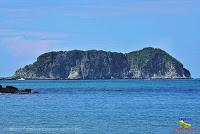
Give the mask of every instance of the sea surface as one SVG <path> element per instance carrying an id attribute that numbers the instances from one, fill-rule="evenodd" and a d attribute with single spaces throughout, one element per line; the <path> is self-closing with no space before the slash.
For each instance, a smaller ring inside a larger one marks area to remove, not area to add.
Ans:
<path id="1" fill-rule="evenodd" d="M 191 80 L 77 80 L 73 81 L 51 80 L 33 81 L 29 80 L 23 81 L 0 81 L 0 85 L 7 86 L 5 85 L 15 86 L 21 89 L 30 88 L 40 93 L 36 94 L 0 94 L 0 134 L 57 134 L 61 133 L 66 134 L 160 134 L 183 133 L 191 133 L 200 134 L 200 80 L 195 79 Z M 179 125 L 179 118 L 188 118 L 186 122 L 192 124 L 193 131 L 178 131 Z"/>

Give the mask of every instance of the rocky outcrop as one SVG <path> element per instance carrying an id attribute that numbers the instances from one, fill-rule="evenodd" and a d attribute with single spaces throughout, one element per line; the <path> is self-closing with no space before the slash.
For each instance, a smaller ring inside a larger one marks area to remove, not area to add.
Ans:
<path id="1" fill-rule="evenodd" d="M 33 91 L 30 89 L 24 89 L 26 90 L 21 90 L 20 93 L 25 94 L 29 94 Z"/>
<path id="2" fill-rule="evenodd" d="M 33 91 L 30 89 L 20 90 L 17 88 L 12 86 L 8 86 L 4 87 L 6 88 L 2 87 L 2 85 L 0 85 L 0 93 L 8 93 L 17 94 L 15 93 L 24 94 L 29 94 Z"/>
<path id="3" fill-rule="evenodd" d="M 158 78 L 190 78 L 190 72 L 186 69 L 183 67 L 182 63 L 181 63 L 177 60 L 164 51 L 160 49 L 146 48 L 145 48 L 142 50 L 129 53 L 128 54 L 128 60 L 130 65 L 130 69 L 129 71 L 131 78 L 153 78 L 151 79 Z"/>
<path id="4" fill-rule="evenodd" d="M 145 48 L 141 50 L 128 53 L 124 54 L 123 53 L 100 51 L 95 50 L 83 51 L 76 50 L 70 51 L 66 51 L 52 52 L 46 53 L 38 57 L 36 62 L 30 65 L 28 65 L 16 71 L 15 77 L 19 78 L 32 79 L 138 79 L 173 78 L 190 78 L 190 72 L 186 69 L 183 66 L 180 62 L 161 49 L 148 47 L 150 48 Z"/>

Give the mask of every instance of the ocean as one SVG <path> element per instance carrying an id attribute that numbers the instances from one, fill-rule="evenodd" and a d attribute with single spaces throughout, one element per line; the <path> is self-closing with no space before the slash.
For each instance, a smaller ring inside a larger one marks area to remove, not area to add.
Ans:
<path id="1" fill-rule="evenodd" d="M 61 133 L 66 134 L 160 134 L 183 133 L 200 133 L 200 80 L 195 79 L 187 80 L 71 80 L 43 80 L 7 81 L 0 81 L 0 85 L 7 86 L 5 85 L 14 86 L 20 89 L 30 88 L 40 93 L 36 94 L 0 94 L 0 134 L 57 134 Z M 190 119 L 185 122 L 192 124 L 193 131 L 183 131 L 179 130 L 179 118 L 185 118 Z"/>

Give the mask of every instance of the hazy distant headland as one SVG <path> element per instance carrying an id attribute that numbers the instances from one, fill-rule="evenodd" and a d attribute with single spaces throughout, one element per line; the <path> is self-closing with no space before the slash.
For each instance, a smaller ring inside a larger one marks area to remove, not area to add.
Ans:
<path id="1" fill-rule="evenodd" d="M 187 78 L 191 78 L 190 72 L 177 60 L 164 51 L 158 48 L 153 48 L 149 47 L 141 50 L 123 54 L 124 53 L 102 51 L 94 50 L 84 51 L 78 50 L 66 51 L 50 52 L 40 55 L 37 59 L 33 64 L 27 65 L 23 68 L 18 69 L 15 74 L 12 78 L 16 79 L 20 78 L 29 79 L 62 79 L 60 80 L 71 79 L 73 80 L 78 79 L 131 79 L 168 79 Z"/>

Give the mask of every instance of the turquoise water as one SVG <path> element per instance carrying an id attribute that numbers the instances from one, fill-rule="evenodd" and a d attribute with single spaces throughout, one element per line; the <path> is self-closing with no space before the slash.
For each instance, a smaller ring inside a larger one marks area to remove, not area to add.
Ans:
<path id="1" fill-rule="evenodd" d="M 200 84 L 200 80 L 104 80 L 97 81 L 0 81 L 0 84 L 4 86 L 9 85 L 15 86 L 19 88 L 30 88 L 40 93 L 38 94 L 20 94 L 0 94 L 0 133 L 6 134 L 37 133 L 74 134 L 139 134 L 171 134 L 173 130 L 179 127 L 178 121 L 180 117 L 187 117 L 191 119 L 187 123 L 191 123 L 193 128 L 199 129 L 199 130 L 192 133 L 200 133 Z M 193 132 L 184 132 L 188 134 Z"/>

